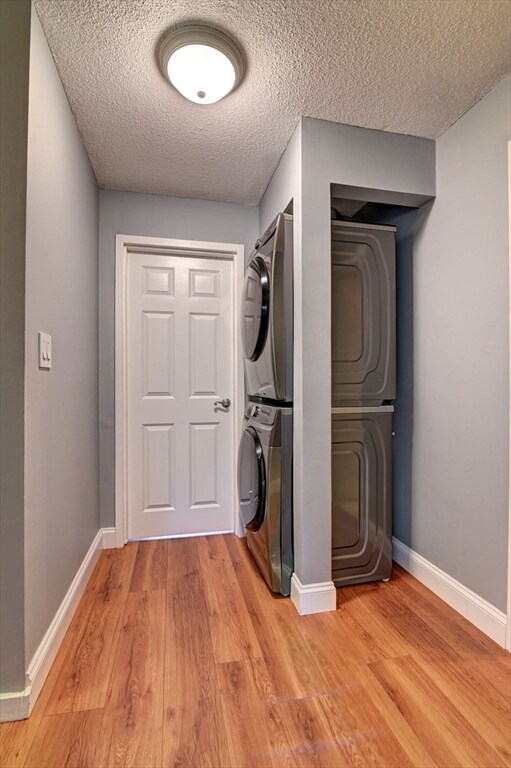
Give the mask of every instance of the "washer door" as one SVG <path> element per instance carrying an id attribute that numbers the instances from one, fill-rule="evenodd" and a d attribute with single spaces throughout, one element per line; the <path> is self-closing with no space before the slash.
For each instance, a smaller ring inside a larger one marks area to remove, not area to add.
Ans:
<path id="1" fill-rule="evenodd" d="M 241 440 L 238 457 L 238 488 L 241 519 L 246 529 L 253 532 L 259 531 L 264 519 L 266 500 L 266 472 L 262 445 L 256 430 L 249 425 L 244 431 Z"/>
<path id="2" fill-rule="evenodd" d="M 269 274 L 265 262 L 259 255 L 251 260 L 246 270 L 242 306 L 242 341 L 245 358 L 251 361 L 256 361 L 264 348 L 268 332 L 269 321 L 270 289 Z"/>

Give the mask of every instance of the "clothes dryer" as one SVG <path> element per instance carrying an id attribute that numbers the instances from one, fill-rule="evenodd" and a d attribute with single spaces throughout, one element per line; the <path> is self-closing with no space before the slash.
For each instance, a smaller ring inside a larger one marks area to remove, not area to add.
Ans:
<path id="1" fill-rule="evenodd" d="M 393 402 L 396 395 L 396 366 L 395 247 L 396 227 L 340 221 L 332 221 L 331 304 L 331 346 L 332 406 L 367 406 Z"/>
<path id="2" fill-rule="evenodd" d="M 245 375 L 248 399 L 262 401 L 268 400 L 278 403 L 291 403 L 293 398 L 293 220 L 291 215 L 280 213 L 258 241 L 250 257 L 245 274 L 241 313 L 241 330 L 245 364 Z"/>
<path id="3" fill-rule="evenodd" d="M 292 474 L 292 409 L 277 407 L 266 404 L 250 403 L 245 414 L 242 437 L 238 457 L 238 491 L 240 503 L 240 515 L 246 530 L 247 545 L 270 589 L 283 595 L 289 595 L 293 570 Z"/>

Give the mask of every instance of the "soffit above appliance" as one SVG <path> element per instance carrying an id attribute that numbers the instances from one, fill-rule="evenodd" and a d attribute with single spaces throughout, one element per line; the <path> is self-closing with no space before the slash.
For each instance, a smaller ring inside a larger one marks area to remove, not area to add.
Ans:
<path id="1" fill-rule="evenodd" d="M 230 37 L 220 30 L 204 25 L 193 24 L 175 28 L 165 35 L 158 47 L 158 57 L 162 71 L 174 87 L 188 100 L 198 104 L 212 104 L 222 99 L 238 86 L 244 74 L 244 63 L 241 49 Z"/>

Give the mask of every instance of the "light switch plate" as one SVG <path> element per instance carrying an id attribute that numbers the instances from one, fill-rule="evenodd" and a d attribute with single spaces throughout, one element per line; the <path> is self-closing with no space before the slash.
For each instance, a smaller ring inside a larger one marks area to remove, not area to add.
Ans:
<path id="1" fill-rule="evenodd" d="M 52 339 L 51 335 L 41 332 L 38 333 L 39 345 L 39 367 L 45 369 L 51 369 L 52 365 Z"/>

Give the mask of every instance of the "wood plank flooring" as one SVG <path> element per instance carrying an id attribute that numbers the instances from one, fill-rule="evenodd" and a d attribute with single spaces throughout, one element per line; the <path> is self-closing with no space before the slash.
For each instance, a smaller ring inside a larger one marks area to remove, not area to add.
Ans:
<path id="1" fill-rule="evenodd" d="M 496 768 L 511 766 L 511 657 L 396 565 L 390 582 L 339 589 L 336 613 L 299 617 L 290 601 L 270 594 L 242 541 L 233 535 L 128 544 L 124 549 L 103 551 L 29 721 L 0 725 L 0 768 L 164 768 L 285 768 L 298 767 L 453 768 L 465 766 Z"/>

